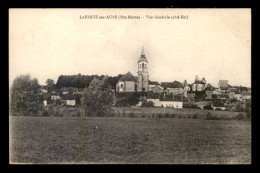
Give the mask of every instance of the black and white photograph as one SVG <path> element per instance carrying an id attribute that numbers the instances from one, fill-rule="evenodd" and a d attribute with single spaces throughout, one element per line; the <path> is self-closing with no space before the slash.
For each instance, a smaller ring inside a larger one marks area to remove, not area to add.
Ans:
<path id="1" fill-rule="evenodd" d="M 251 141 L 251 13 L 251 8 L 204 8 L 156 8 L 113 8 L 107 9 L 89 8 L 9 8 L 9 15 L 9 132 L 9 164 L 192 164 L 252 164 Z"/>

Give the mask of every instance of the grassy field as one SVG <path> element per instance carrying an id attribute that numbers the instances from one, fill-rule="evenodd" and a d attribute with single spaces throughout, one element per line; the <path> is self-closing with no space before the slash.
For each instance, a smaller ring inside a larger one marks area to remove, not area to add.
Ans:
<path id="1" fill-rule="evenodd" d="M 192 115 L 196 114 L 198 115 L 205 116 L 209 113 L 215 116 L 230 118 L 234 117 L 240 114 L 246 114 L 243 112 L 238 112 L 211 110 L 193 109 L 188 108 L 178 109 L 169 108 L 153 107 L 146 108 L 144 107 L 135 108 L 129 107 L 126 107 L 122 108 L 113 108 L 114 112 L 119 115 L 120 114 L 125 113 L 123 114 L 128 114 L 133 113 L 138 116 L 139 115 L 145 114 L 146 117 L 151 117 L 153 113 L 154 115 L 161 114 L 172 114 L 182 116 L 188 115 Z"/>
<path id="2" fill-rule="evenodd" d="M 185 119 L 167 118 L 137 118 L 115 117 L 20 117 L 10 116 L 10 162 L 13 163 L 150 163 L 197 164 L 215 164 L 219 163 L 224 164 L 247 164 L 251 162 L 251 121 L 245 121 L 229 120 L 231 121 L 217 120 Z"/>

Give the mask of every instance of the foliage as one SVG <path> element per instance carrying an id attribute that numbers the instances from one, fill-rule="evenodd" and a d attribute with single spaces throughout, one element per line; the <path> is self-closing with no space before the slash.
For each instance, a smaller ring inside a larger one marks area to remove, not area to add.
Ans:
<path id="1" fill-rule="evenodd" d="M 203 107 L 203 109 L 208 110 L 212 110 L 214 109 L 210 106 L 212 105 L 207 105 Z"/>
<path id="2" fill-rule="evenodd" d="M 198 109 L 202 109 L 195 104 L 187 103 L 185 103 L 184 105 L 183 103 L 183 108 L 187 108 Z"/>
<path id="3" fill-rule="evenodd" d="M 154 107 L 154 102 L 145 100 L 143 100 L 141 106 L 142 107 Z"/>
<path id="4" fill-rule="evenodd" d="M 57 81 L 57 85 L 56 83 L 57 88 L 67 87 L 71 87 L 84 88 L 89 87 L 89 86 L 91 82 L 94 78 L 101 79 L 105 76 L 101 75 L 102 76 L 94 75 L 83 75 L 79 74 L 77 75 L 63 75 L 59 76 L 58 80 Z M 118 76 L 113 77 L 109 76 L 107 77 L 107 81 L 111 86 L 112 89 L 114 89 L 116 88 L 116 84 L 118 81 L 123 75 L 119 74 Z"/>
<path id="5" fill-rule="evenodd" d="M 112 114 L 112 110 L 113 98 L 111 88 L 109 83 L 108 82 L 108 77 L 104 77 L 102 80 L 98 79 L 97 78 L 93 79 L 88 88 L 85 88 L 83 92 L 83 105 L 82 105 L 86 116 L 109 116 Z"/>
<path id="6" fill-rule="evenodd" d="M 12 85 L 11 90 L 11 104 L 10 104 L 12 116 L 13 115 L 17 114 L 22 115 L 37 115 L 38 111 L 42 110 L 43 105 L 39 96 L 38 93 L 39 86 L 38 81 L 36 78 L 31 79 L 30 75 L 26 74 L 28 75 L 21 75 L 15 78 Z"/>
<path id="7" fill-rule="evenodd" d="M 136 106 L 134 105 L 138 104 L 140 96 L 142 95 L 142 93 L 138 93 L 134 92 L 132 93 L 116 93 L 117 100 L 115 104 L 116 107 L 123 107 Z"/>
<path id="8" fill-rule="evenodd" d="M 47 79 L 46 82 L 46 84 L 48 88 L 48 92 L 50 92 L 53 88 L 54 82 L 55 81 L 51 79 Z"/>

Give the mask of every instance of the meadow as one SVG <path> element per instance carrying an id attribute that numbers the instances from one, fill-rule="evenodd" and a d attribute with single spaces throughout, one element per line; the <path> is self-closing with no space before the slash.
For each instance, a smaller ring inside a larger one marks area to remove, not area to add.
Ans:
<path id="1" fill-rule="evenodd" d="M 251 121 L 227 120 L 184 119 L 178 118 L 162 118 L 100 117 L 41 117 L 19 116 L 10 116 L 10 163 L 34 163 L 38 164 L 45 163 L 49 164 L 58 163 L 106 163 L 118 163 L 125 164 L 130 163 L 137 164 L 141 163 L 152 164 L 212 164 L 251 164 Z"/>
<path id="2" fill-rule="evenodd" d="M 238 119 L 240 118 L 236 118 L 241 115 L 242 116 L 246 119 L 246 113 L 244 112 L 233 112 L 229 111 L 213 110 L 193 109 L 188 108 L 178 109 L 169 108 L 153 107 L 127 107 L 115 108 L 114 106 L 113 111 L 115 112 L 115 116 L 126 116 L 145 117 L 151 118 L 158 117 L 163 117 L 176 118 L 174 117 L 183 118 L 194 118 L 194 114 L 196 117 L 196 119 L 205 119 L 207 115 L 209 115 L 218 119 Z"/>

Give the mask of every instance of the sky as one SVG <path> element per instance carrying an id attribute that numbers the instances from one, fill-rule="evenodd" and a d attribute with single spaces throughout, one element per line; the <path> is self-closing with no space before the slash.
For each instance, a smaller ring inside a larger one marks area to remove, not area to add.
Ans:
<path id="1" fill-rule="evenodd" d="M 53 79 L 56 83 L 59 75 L 75 75 L 79 74 L 86 75 L 104 75 L 115 76 L 129 72 L 137 76 L 137 63 L 143 47 L 148 61 L 149 80 L 163 82 L 171 82 L 175 80 L 182 82 L 186 79 L 188 83 L 193 83 L 197 74 L 201 80 L 203 76 L 208 83 L 217 87 L 219 80 L 228 80 L 229 85 L 239 85 L 251 87 L 251 9 L 246 9 L 9 9 L 9 86 L 16 77 L 22 74 L 28 74 L 38 79 L 40 84 L 45 84 L 46 79 Z M 141 19 L 82 19 L 86 15 L 92 15 L 105 16 L 110 15 L 139 16 Z M 174 19 L 160 19 L 154 17 L 169 15 Z M 173 17 L 182 15 L 189 17 L 185 19 L 177 19 Z M 153 19 L 147 19 L 146 15 L 153 16 Z"/>

